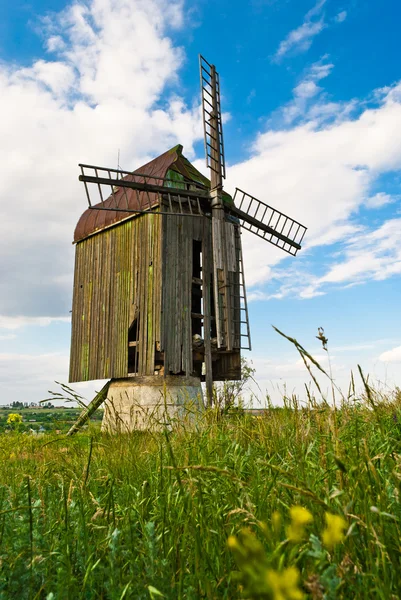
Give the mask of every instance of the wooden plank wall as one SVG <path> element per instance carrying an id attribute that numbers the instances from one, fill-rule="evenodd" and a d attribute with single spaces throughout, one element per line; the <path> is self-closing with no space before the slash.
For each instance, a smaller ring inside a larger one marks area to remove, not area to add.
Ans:
<path id="1" fill-rule="evenodd" d="M 192 329 L 191 306 L 192 282 L 192 264 L 193 240 L 202 241 L 204 225 L 210 237 L 210 220 L 198 217 L 177 217 L 169 215 L 164 219 L 163 230 L 163 247 L 162 254 L 163 258 L 162 313 L 161 347 L 165 354 L 164 372 L 176 374 L 183 373 L 188 376 L 192 374 L 193 367 L 192 358 Z"/>
<path id="2" fill-rule="evenodd" d="M 134 318 L 138 318 L 137 350 L 138 375 L 153 375 L 156 344 L 160 342 L 160 350 L 164 352 L 164 374 L 173 373 L 191 375 L 193 370 L 192 353 L 192 327 L 191 308 L 193 239 L 211 245 L 211 220 L 206 218 L 166 216 L 153 214 L 134 218 L 86 239 L 76 245 L 76 252 L 72 320 L 72 337 L 69 382 L 128 377 L 128 332 Z M 238 378 L 239 350 L 213 363 L 213 380 Z M 232 259 L 232 225 L 226 224 L 228 251 L 231 273 L 238 289 L 236 259 Z M 235 314 L 238 318 L 238 303 L 234 302 Z"/>
<path id="3" fill-rule="evenodd" d="M 212 219 L 193 217 L 176 217 L 169 215 L 163 219 L 163 242 L 162 255 L 163 259 L 162 286 L 162 311 L 161 348 L 164 352 L 164 370 L 165 376 L 169 373 L 191 375 L 193 367 L 192 360 L 192 330 L 191 307 L 192 272 L 192 262 L 193 240 L 201 241 L 204 253 L 204 243 L 208 244 L 209 256 L 212 256 Z M 240 352 L 239 348 L 230 353 L 222 353 L 217 360 L 213 360 L 213 381 L 232 379 L 240 379 Z M 234 284 L 238 275 L 238 261 L 235 253 L 234 234 L 234 226 L 229 223 L 223 223 L 226 228 L 227 251 L 231 279 Z M 209 274 L 204 277 L 212 283 L 213 277 L 213 265 L 210 259 L 209 266 Z M 239 295 L 233 305 L 238 310 L 232 310 L 238 320 L 238 313 Z M 239 294 L 239 286 L 235 285 L 235 293 Z M 205 265 L 203 260 L 203 270 Z"/>
<path id="4" fill-rule="evenodd" d="M 155 343 L 160 340 L 161 286 L 161 216 L 154 214 L 135 218 L 86 239 L 76 245 L 76 251 L 72 319 L 72 334 L 69 382 L 111 378 L 122 378 L 128 376 L 128 331 L 134 317 L 138 315 L 138 375 L 154 374 Z"/>

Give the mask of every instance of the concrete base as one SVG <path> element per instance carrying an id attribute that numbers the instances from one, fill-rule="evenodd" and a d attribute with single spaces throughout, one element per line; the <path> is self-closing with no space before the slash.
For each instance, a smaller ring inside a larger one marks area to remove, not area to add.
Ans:
<path id="1" fill-rule="evenodd" d="M 161 430 L 167 423 L 171 425 L 175 419 L 193 418 L 204 406 L 201 384 L 199 378 L 179 376 L 142 376 L 116 380 L 111 382 L 105 403 L 105 410 L 102 425 L 102 431 L 113 433 L 126 433 L 136 430 Z"/>

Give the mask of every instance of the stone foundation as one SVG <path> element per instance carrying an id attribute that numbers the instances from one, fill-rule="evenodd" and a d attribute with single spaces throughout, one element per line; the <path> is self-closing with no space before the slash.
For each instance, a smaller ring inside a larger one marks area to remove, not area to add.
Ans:
<path id="1" fill-rule="evenodd" d="M 179 376 L 143 376 L 111 381 L 104 407 L 105 409 L 102 425 L 102 430 L 110 433 L 126 433 L 136 430 L 161 430 L 167 423 L 170 427 L 175 419 L 193 418 L 204 406 L 201 384 L 199 378 Z"/>

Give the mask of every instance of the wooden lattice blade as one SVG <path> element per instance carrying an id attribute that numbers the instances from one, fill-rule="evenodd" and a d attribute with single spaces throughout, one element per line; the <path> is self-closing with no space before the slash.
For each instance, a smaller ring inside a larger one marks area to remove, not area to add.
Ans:
<path id="1" fill-rule="evenodd" d="M 242 227 L 294 256 L 301 247 L 301 244 L 306 231 L 306 227 L 284 214 L 243 191 L 237 188 L 234 197 L 235 206 L 225 207 L 226 211 L 239 218 Z"/>
<path id="2" fill-rule="evenodd" d="M 206 165 L 211 171 L 212 188 L 213 186 L 213 179 L 216 179 L 216 183 L 221 186 L 222 180 L 226 176 L 225 170 L 224 146 L 220 97 L 220 89 L 219 76 L 214 66 L 209 63 L 200 54 L 200 75 L 202 106 L 202 112 L 204 131 L 204 137 L 206 160 Z"/>

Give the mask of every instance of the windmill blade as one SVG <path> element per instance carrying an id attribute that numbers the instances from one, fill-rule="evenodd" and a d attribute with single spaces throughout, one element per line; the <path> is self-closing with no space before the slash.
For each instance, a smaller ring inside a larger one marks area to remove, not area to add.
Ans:
<path id="1" fill-rule="evenodd" d="M 89 165 L 80 164 L 81 172 L 79 180 L 84 183 L 88 204 L 90 209 L 130 213 L 157 212 L 158 214 L 171 213 L 184 216 L 203 216 L 202 204 L 207 203 L 209 196 L 208 190 L 203 185 L 192 182 L 180 182 L 177 187 L 178 182 L 170 179 L 157 177 L 108 168 Z M 165 201 L 166 210 L 158 208 L 161 203 L 161 196 Z"/>
<path id="2" fill-rule="evenodd" d="M 281 212 L 273 208 L 243 191 L 237 188 L 235 192 L 234 199 L 236 206 L 225 206 L 225 211 L 239 218 L 242 227 L 285 251 L 294 256 L 301 247 L 301 244 L 307 228 L 298 222 Z"/>
<path id="3" fill-rule="evenodd" d="M 220 99 L 220 89 L 219 76 L 216 71 L 215 66 L 210 64 L 200 55 L 200 73 L 202 104 L 202 111 L 204 130 L 204 136 L 206 160 L 206 165 L 211 171 L 211 175 L 212 189 L 216 187 L 221 187 L 222 183 L 222 179 L 226 177 L 225 168 L 224 148 Z"/>

